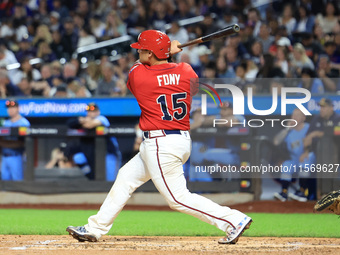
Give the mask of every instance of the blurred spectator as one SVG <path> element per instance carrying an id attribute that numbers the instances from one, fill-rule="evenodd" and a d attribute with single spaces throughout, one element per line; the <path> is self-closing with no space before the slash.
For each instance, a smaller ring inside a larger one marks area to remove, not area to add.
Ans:
<path id="1" fill-rule="evenodd" d="M 109 39 L 119 37 L 125 35 L 126 35 L 127 31 L 126 30 L 126 26 L 123 22 L 119 16 L 119 15 L 115 10 L 111 10 L 113 11 L 110 11 L 106 18 L 106 25 L 104 33 L 104 38 Z"/>
<path id="2" fill-rule="evenodd" d="M 79 32 L 79 38 L 77 46 L 77 48 L 92 44 L 96 43 L 96 37 L 92 35 L 92 34 L 91 30 L 87 27 L 82 27 Z"/>
<path id="3" fill-rule="evenodd" d="M 102 77 L 98 82 L 98 86 L 95 95 L 102 96 L 104 95 L 109 96 L 114 92 L 116 85 L 113 79 L 114 74 L 113 65 L 109 62 L 105 63 L 101 66 L 101 68 Z"/>
<path id="4" fill-rule="evenodd" d="M 210 61 L 205 67 L 203 71 L 202 78 L 206 78 L 211 79 L 217 78 L 216 73 L 216 64 L 212 61 Z"/>
<path id="5" fill-rule="evenodd" d="M 93 15 L 90 19 L 90 26 L 92 34 L 98 39 L 99 39 L 105 35 L 106 26 L 105 23 L 102 22 L 99 15 Z"/>
<path id="6" fill-rule="evenodd" d="M 258 38 L 258 41 L 261 42 L 263 51 L 263 53 L 267 53 L 269 50 L 269 48 L 274 41 L 274 37 L 270 35 L 270 30 L 269 26 L 265 23 L 262 23 L 260 27 Z"/>
<path id="7" fill-rule="evenodd" d="M 236 70 L 236 68 L 239 64 L 240 63 L 239 59 L 237 55 L 237 49 L 231 46 L 228 46 L 224 48 L 220 51 L 220 54 L 224 54 L 221 56 L 224 56 L 226 59 L 228 66 L 232 66 L 233 69 Z"/>
<path id="8" fill-rule="evenodd" d="M 230 8 L 228 7 L 224 9 L 223 15 L 223 19 L 218 19 L 217 24 L 217 26 L 221 29 L 225 28 L 226 27 L 235 24 L 239 23 L 238 22 L 238 18 L 235 16 L 233 14 Z"/>
<path id="9" fill-rule="evenodd" d="M 335 70 L 331 68 L 330 63 L 329 57 L 326 55 L 320 55 L 318 64 L 317 68 L 317 72 L 318 76 L 321 80 L 327 92 L 334 92 L 337 90 L 337 86 L 335 80 L 335 78 L 338 78 L 338 72 Z"/>
<path id="10" fill-rule="evenodd" d="M 179 20 L 191 18 L 195 15 L 191 12 L 189 4 L 187 1 L 178 1 L 177 3 L 178 7 L 176 11 L 175 12 L 173 19 L 175 20 Z"/>
<path id="11" fill-rule="evenodd" d="M 15 64 L 13 65 L 17 65 L 19 64 L 13 52 L 7 49 L 5 45 L 0 40 L 0 68 L 8 69 L 8 65 Z M 10 80 L 14 85 L 17 83 L 17 79 L 18 71 L 16 68 L 11 68 L 13 69 L 8 70 L 8 77 Z"/>
<path id="12" fill-rule="evenodd" d="M 270 94 L 273 95 L 273 89 L 276 88 L 277 90 L 278 95 L 281 95 L 281 89 L 286 86 L 285 85 L 284 79 L 280 78 L 275 78 L 271 80 L 270 87 Z"/>
<path id="13" fill-rule="evenodd" d="M 65 90 L 66 90 L 67 84 L 72 82 L 73 81 L 80 81 L 80 78 L 76 76 L 77 72 L 77 69 L 75 65 L 71 63 L 66 63 L 64 67 L 62 73 L 62 77 L 61 75 L 57 76 L 54 76 L 52 81 L 53 85 L 53 86 L 50 91 L 50 96 L 56 95 L 55 94 L 59 86 L 61 85 L 65 86 Z M 63 94 L 64 90 L 63 88 L 60 88 L 60 94 Z M 68 92 L 66 95 L 71 97 L 72 93 Z M 53 63 L 54 66 L 57 67 L 57 63 Z"/>
<path id="14" fill-rule="evenodd" d="M 54 92 L 51 96 L 51 97 L 58 98 L 67 98 L 68 94 L 67 93 L 67 89 L 66 85 L 62 83 L 63 84 L 61 84 L 56 87 L 55 88 Z M 52 92 L 52 89 L 51 90 Z"/>
<path id="15" fill-rule="evenodd" d="M 77 67 L 72 63 L 66 63 L 63 69 L 63 77 L 64 81 L 69 82 L 67 81 L 78 80 L 80 79 L 77 76 Z"/>
<path id="16" fill-rule="evenodd" d="M 335 42 L 333 41 L 327 41 L 324 45 L 324 50 L 330 60 L 330 64 L 331 68 L 338 72 L 338 76 L 340 73 L 340 51 L 337 51 Z"/>
<path id="17" fill-rule="evenodd" d="M 89 25 L 89 21 L 91 10 L 90 12 L 89 2 L 86 0 L 78 0 L 77 3 L 78 4 L 76 10 L 77 14 L 84 20 L 84 25 Z"/>
<path id="18" fill-rule="evenodd" d="M 68 17 L 69 18 L 65 18 L 63 26 L 63 32 L 61 36 L 61 43 L 63 46 L 64 51 L 63 56 L 67 60 L 71 59 L 72 55 L 76 48 L 78 41 L 78 36 L 79 36 L 76 29 L 72 18 Z"/>
<path id="19" fill-rule="evenodd" d="M 320 25 L 322 29 L 325 34 L 333 32 L 332 31 L 332 30 L 338 21 L 338 17 L 337 17 L 339 14 L 338 9 L 335 3 L 331 1 L 328 1 L 326 4 L 324 11 L 322 14 L 320 12 L 316 17 L 316 18 L 315 22 Z"/>
<path id="20" fill-rule="evenodd" d="M 156 4 L 155 2 L 155 10 L 154 14 L 150 17 L 149 24 L 151 24 L 151 28 L 157 30 L 164 31 L 165 29 L 165 25 L 172 22 L 172 18 L 167 14 L 165 5 L 160 1 L 159 0 Z M 185 1 L 180 1 L 183 2 Z"/>
<path id="21" fill-rule="evenodd" d="M 14 31 L 15 37 L 16 42 L 19 42 L 24 35 L 28 34 L 27 26 L 26 25 L 26 21 L 27 13 L 24 5 L 20 3 L 16 3 L 13 9 L 12 23 Z"/>
<path id="22" fill-rule="evenodd" d="M 204 71 L 206 67 L 210 61 L 210 56 L 212 52 L 211 51 L 208 47 L 204 45 L 200 45 L 197 52 L 199 59 L 199 64 L 197 65 L 198 67 L 195 71 L 197 72 L 199 77 L 202 76 Z"/>
<path id="23" fill-rule="evenodd" d="M 19 49 L 15 54 L 17 61 L 21 62 L 23 58 L 30 57 L 28 58 L 32 58 L 36 56 L 36 48 L 33 47 L 31 37 L 28 36 L 30 35 L 25 35 L 19 42 Z"/>
<path id="24" fill-rule="evenodd" d="M 256 37 L 258 36 L 261 24 L 262 24 L 259 12 L 256 8 L 250 8 L 247 15 L 248 17 L 248 22 L 247 24 L 248 28 L 251 27 L 253 28 L 252 31 L 253 36 Z"/>
<path id="25" fill-rule="evenodd" d="M 241 84 L 245 84 L 246 83 L 246 79 L 247 63 L 245 62 L 241 62 L 241 64 L 236 67 L 236 83 L 237 81 L 236 85 L 242 89 L 243 89 L 243 85 L 242 87 Z"/>
<path id="26" fill-rule="evenodd" d="M 203 19 L 202 23 L 204 27 L 204 33 L 206 34 L 210 34 L 216 32 L 219 28 L 216 23 L 214 19 L 214 18 L 216 15 L 212 13 L 208 13 L 204 14 L 204 21 Z M 206 45 L 210 45 L 210 42 L 209 44 Z"/>
<path id="27" fill-rule="evenodd" d="M 53 77 L 58 77 L 62 75 L 62 67 L 59 61 L 57 60 L 54 61 L 50 64 L 51 68 L 52 77 L 55 78 Z"/>
<path id="28" fill-rule="evenodd" d="M 286 4 L 283 9 L 282 15 L 280 16 L 278 20 L 280 25 L 282 25 L 286 27 L 288 35 L 290 35 L 293 31 L 296 25 L 296 20 L 293 16 L 293 8 L 291 4 Z"/>
<path id="29" fill-rule="evenodd" d="M 247 65 L 247 69 L 246 72 L 245 77 L 247 81 L 253 81 L 256 77 L 257 74 L 259 70 L 257 66 L 251 58 L 247 58 L 246 61 Z"/>
<path id="30" fill-rule="evenodd" d="M 39 24 L 46 24 L 50 25 L 50 20 L 48 7 L 47 0 L 40 0 L 39 2 L 38 9 L 34 11 L 33 19 L 39 22 L 41 23 Z M 30 2 L 34 2 L 34 1 L 30 1 Z M 37 3 L 39 1 L 35 1 Z"/>
<path id="31" fill-rule="evenodd" d="M 50 21 L 49 28 L 52 33 L 53 33 L 53 32 L 58 30 L 58 32 L 61 28 L 60 20 L 60 16 L 58 12 L 54 11 L 53 10 L 50 14 Z"/>
<path id="32" fill-rule="evenodd" d="M 36 34 L 32 42 L 34 47 L 38 47 L 41 42 L 45 42 L 49 44 L 52 43 L 52 36 L 47 25 L 43 24 L 39 26 L 38 25 L 36 32 Z"/>
<path id="33" fill-rule="evenodd" d="M 171 41 L 176 40 L 177 40 L 181 43 L 185 43 L 185 42 L 189 41 L 189 37 L 188 33 L 186 29 L 182 27 L 180 27 L 177 21 L 173 21 L 171 24 L 171 27 L 169 31 L 168 35 Z"/>
<path id="34" fill-rule="evenodd" d="M 284 46 L 279 46 L 278 48 L 277 46 L 276 59 L 275 65 L 280 68 L 285 75 L 286 76 L 287 76 L 289 69 L 289 57 L 288 48 Z"/>
<path id="35" fill-rule="evenodd" d="M 43 96 L 47 97 L 49 93 L 50 89 L 50 88 L 47 82 L 39 82 L 31 81 L 31 82 L 26 78 L 22 78 L 22 80 L 18 83 L 18 87 L 24 95 L 28 97 L 37 96 Z"/>
<path id="36" fill-rule="evenodd" d="M 238 33 L 231 36 L 227 37 L 226 44 L 226 46 L 230 46 L 236 49 L 238 58 L 244 58 L 249 56 L 247 49 L 244 44 L 241 40 L 241 37 L 239 33 Z"/>
<path id="37" fill-rule="evenodd" d="M 264 54 L 261 58 L 261 67 L 258 72 L 257 74 L 257 78 L 265 78 L 282 77 L 280 78 L 286 77 L 281 69 L 275 66 L 275 61 L 274 57 L 270 54 L 266 53 L 268 54 Z"/>
<path id="38" fill-rule="evenodd" d="M 235 78 L 236 75 L 234 70 L 232 66 L 228 66 L 226 62 L 224 57 L 223 56 L 219 56 L 221 57 L 218 57 L 216 65 L 217 69 L 217 78 Z"/>
<path id="39" fill-rule="evenodd" d="M 41 59 L 42 59 L 43 62 L 48 63 L 52 62 L 52 61 L 56 60 L 56 56 L 52 50 L 51 49 L 49 44 L 45 41 L 44 41 L 40 43 L 38 47 L 37 54 L 36 56 Z"/>
<path id="40" fill-rule="evenodd" d="M 85 82 L 87 89 L 92 93 L 90 94 L 94 94 L 97 89 L 98 85 L 98 81 L 100 77 L 101 74 L 99 66 L 93 61 L 92 61 L 88 63 L 86 70 L 85 78 Z"/>
<path id="41" fill-rule="evenodd" d="M 130 2 L 131 1 L 125 1 L 125 2 L 120 8 L 118 13 L 120 14 L 119 16 L 122 21 L 123 25 L 125 26 L 125 30 L 129 29 L 134 26 L 136 18 L 137 18 L 134 12 L 133 13 L 134 8 Z"/>
<path id="42" fill-rule="evenodd" d="M 58 59 L 65 57 L 69 57 L 68 53 L 64 53 L 66 52 L 64 47 L 64 43 L 62 41 L 62 37 L 61 33 L 57 30 L 52 32 L 52 42 L 50 45 L 51 49 L 54 53 Z"/>
<path id="43" fill-rule="evenodd" d="M 94 13 L 102 15 L 102 14 L 106 13 L 107 5 L 105 0 L 93 0 L 92 3 L 91 9 L 92 9 Z"/>
<path id="44" fill-rule="evenodd" d="M 123 96 L 131 95 L 130 91 L 127 89 L 126 82 L 124 79 L 118 79 L 116 83 L 116 86 L 113 93 L 110 95 L 114 96 L 125 97 Z"/>
<path id="45" fill-rule="evenodd" d="M 3 18 L 2 21 L 0 28 L 0 38 L 2 38 L 8 40 L 9 42 L 14 40 L 14 31 L 12 21 L 8 18 Z"/>
<path id="46" fill-rule="evenodd" d="M 252 43 L 251 47 L 250 56 L 254 63 L 258 66 L 260 66 L 261 58 L 264 52 L 263 51 L 263 46 L 261 42 L 262 41 L 256 40 Z"/>
<path id="47" fill-rule="evenodd" d="M 306 67 L 312 69 L 314 69 L 314 65 L 312 61 L 306 54 L 305 49 L 301 43 L 297 43 L 294 45 L 293 52 L 293 57 L 291 63 L 291 68 L 290 72 L 293 78 L 294 77 L 298 77 L 302 74 L 301 73 L 302 68 Z"/>
<path id="48" fill-rule="evenodd" d="M 90 179 L 95 179 L 95 173 L 94 171 L 95 167 L 94 156 L 95 152 L 94 145 L 94 137 L 81 137 L 80 141 L 79 152 L 73 156 L 73 160 L 76 164 L 80 166 L 85 176 L 86 176 Z M 106 117 L 100 114 L 99 106 L 94 103 L 89 103 L 86 109 L 86 116 L 82 116 L 77 118 L 71 119 L 68 122 L 68 127 L 77 129 L 82 128 L 90 130 L 100 126 L 109 127 L 110 123 Z M 121 164 L 121 153 L 119 150 L 118 143 L 116 138 L 112 136 L 105 136 L 106 140 L 107 153 L 106 158 L 106 181 L 115 181 L 119 168 Z"/>
<path id="49" fill-rule="evenodd" d="M 52 5 L 53 3 L 53 11 L 57 12 L 60 16 L 61 22 L 63 23 L 66 18 L 69 17 L 69 12 L 68 8 L 64 5 L 62 4 L 62 0 L 53 0 Z"/>
<path id="50" fill-rule="evenodd" d="M 137 35 L 148 28 L 148 21 L 146 7 L 143 5 L 137 5 L 137 9 L 135 15 L 136 15 L 136 19 L 134 24 L 133 25 L 133 26 L 128 28 L 128 33 L 134 36 L 139 36 Z"/>
<path id="51" fill-rule="evenodd" d="M 314 39 L 311 33 L 308 33 L 304 32 L 306 33 L 301 33 L 301 43 L 304 47 L 306 52 L 306 55 L 314 62 L 312 63 L 316 63 L 320 54 L 322 53 L 322 49 L 320 43 L 319 43 L 316 41 Z"/>
<path id="52" fill-rule="evenodd" d="M 41 75 L 39 71 L 31 65 L 30 60 L 30 58 L 26 58 L 28 57 L 25 58 L 24 57 L 20 63 L 20 66 L 19 71 L 16 76 L 16 84 L 18 83 L 17 81 L 21 81 L 23 77 L 24 78 L 27 78 L 29 82 L 34 81 L 41 79 Z"/>
<path id="53" fill-rule="evenodd" d="M 93 96 L 91 94 L 83 84 L 78 80 L 72 80 L 74 81 L 70 81 L 67 85 L 67 96 L 68 98 L 81 97 L 89 97 Z"/>
<path id="54" fill-rule="evenodd" d="M 309 90 L 312 94 L 320 94 L 324 93 L 324 88 L 323 84 L 320 79 L 316 78 L 316 74 L 315 71 L 307 67 L 303 67 L 301 73 L 301 82 L 298 86 Z"/>
<path id="55" fill-rule="evenodd" d="M 315 39 L 315 41 L 319 43 L 321 45 L 323 45 L 325 42 L 325 34 L 322 29 L 322 28 L 319 24 L 315 23 L 313 30 L 313 35 Z"/>
<path id="56" fill-rule="evenodd" d="M 314 16 L 310 14 L 310 11 L 306 5 L 302 4 L 298 7 L 298 11 L 296 19 L 297 21 L 293 29 L 293 32 L 305 32 L 312 33 L 313 28 L 315 20 Z"/>
<path id="57" fill-rule="evenodd" d="M 23 96 L 23 94 L 18 87 L 12 84 L 8 77 L 8 73 L 6 69 L 0 68 L 0 98 L 7 98 L 10 96 Z"/>
<path id="58" fill-rule="evenodd" d="M 23 156 L 25 148 L 24 143 L 24 137 L 14 136 L 8 136 L 0 138 L 0 147 L 2 147 L 1 172 L 1 180 L 6 181 L 22 181 L 24 178 L 24 156 Z M 19 105 L 17 101 L 10 100 L 6 102 L 7 111 L 9 118 L 8 120 L 4 121 L 3 126 L 6 127 L 29 127 L 30 125 L 29 121 L 25 118 L 20 115 L 19 110 Z"/>

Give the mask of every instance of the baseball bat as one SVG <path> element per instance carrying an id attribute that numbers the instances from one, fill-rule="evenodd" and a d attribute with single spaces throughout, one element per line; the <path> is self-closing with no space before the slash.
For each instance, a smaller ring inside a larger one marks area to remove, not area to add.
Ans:
<path id="1" fill-rule="evenodd" d="M 201 37 L 198 38 L 185 43 L 178 46 L 180 48 L 186 47 L 192 45 L 198 44 L 204 42 L 210 41 L 216 39 L 217 39 L 235 34 L 239 32 L 240 30 L 240 28 L 238 24 L 236 24 L 229 26 L 224 28 L 224 29 L 218 31 L 205 36 Z"/>

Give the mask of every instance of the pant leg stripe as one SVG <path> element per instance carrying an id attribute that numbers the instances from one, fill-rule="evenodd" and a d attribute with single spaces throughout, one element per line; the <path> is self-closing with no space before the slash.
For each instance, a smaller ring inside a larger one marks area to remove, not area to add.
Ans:
<path id="1" fill-rule="evenodd" d="M 235 230 L 235 226 L 230 222 L 224 219 L 220 218 L 217 217 L 204 212 L 186 205 L 180 202 L 175 198 L 170 189 L 169 186 L 168 186 L 164 176 L 163 173 L 159 158 L 159 150 L 158 141 L 156 138 L 157 156 L 157 160 L 161 175 L 164 183 L 168 191 L 175 202 L 185 207 L 203 214 L 216 219 L 219 220 L 226 222 L 232 226 Z"/>

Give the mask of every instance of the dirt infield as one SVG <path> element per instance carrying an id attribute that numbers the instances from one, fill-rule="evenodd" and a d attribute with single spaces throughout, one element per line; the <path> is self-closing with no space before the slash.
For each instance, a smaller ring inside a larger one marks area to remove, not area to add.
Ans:
<path id="1" fill-rule="evenodd" d="M 217 243 L 218 237 L 135 237 L 131 236 L 125 237 L 121 237 L 106 236 L 98 242 L 94 243 L 87 243 L 79 242 L 68 236 L 20 236 L 0 235 L 0 254 L 33 254 L 51 254 L 55 255 L 66 254 L 71 254 L 75 255 L 82 254 L 123 254 L 121 255 L 136 254 L 140 255 L 149 254 L 241 254 L 245 255 L 254 254 L 282 254 L 286 255 L 305 254 L 311 255 L 328 254 L 340 254 L 340 239 L 326 238 L 282 238 L 262 237 L 254 238 L 246 237 L 240 238 L 239 242 L 235 245 L 220 245 Z"/>
<path id="2" fill-rule="evenodd" d="M 153 254 L 157 255 L 168 254 L 240 254 L 244 255 L 261 254 L 282 254 L 286 255 L 305 254 L 311 255 L 328 254 L 340 254 L 340 239 L 332 238 L 303 238 L 245 237 L 241 237 L 239 242 L 235 245 L 220 245 L 217 243 L 218 237 L 152 237 L 130 236 L 126 237 L 120 236 L 104 236 L 98 243 L 87 243 L 79 242 L 68 235 L 56 236 L 36 236 L 0 235 L 0 254 L 14 254 L 18 255 L 25 254 L 51 254 L 55 255 L 66 254 L 71 254 L 75 255 L 82 254 L 132 254 L 136 255 Z M 303 203 L 291 201 L 283 203 L 276 201 L 257 201 L 243 204 L 233 205 L 232 208 L 247 212 L 292 213 L 312 213 L 314 202 Z M 98 210 L 101 205 L 88 205 L 0 205 L 0 208 L 23 208 L 46 209 L 89 209 Z M 167 207 L 143 206 L 128 206 L 123 210 L 171 210 Z"/>

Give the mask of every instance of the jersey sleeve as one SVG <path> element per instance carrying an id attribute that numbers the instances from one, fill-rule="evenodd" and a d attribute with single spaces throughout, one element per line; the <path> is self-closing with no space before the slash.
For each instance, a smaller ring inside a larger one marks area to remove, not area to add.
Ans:
<path id="1" fill-rule="evenodd" d="M 142 65 L 139 61 L 135 61 L 137 62 L 131 67 L 129 71 L 127 84 L 127 88 L 133 93 L 133 87 L 131 85 L 135 83 L 133 81 L 134 77 L 134 72 L 135 74 L 134 70 L 140 66 L 141 65 Z"/>
<path id="2" fill-rule="evenodd" d="M 101 122 L 103 126 L 107 127 L 111 125 L 110 124 L 108 120 L 105 116 L 100 115 L 100 117 L 99 115 L 96 119 L 100 121 Z"/>

